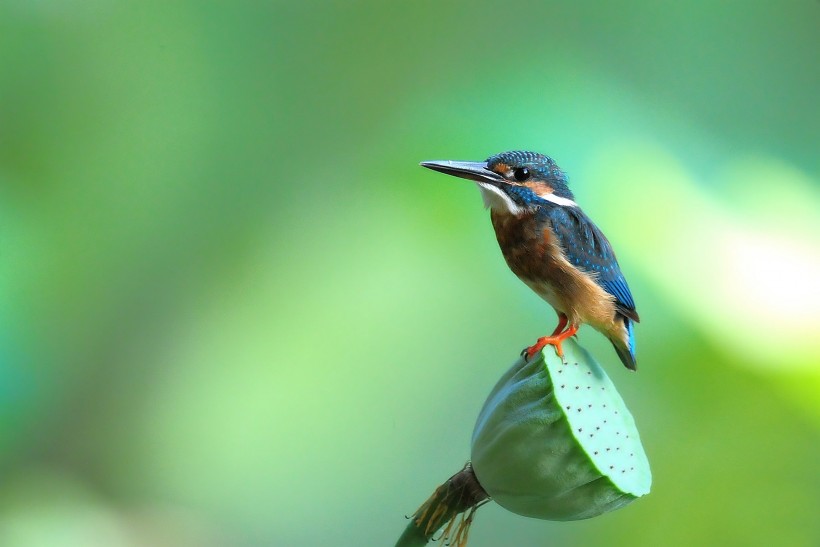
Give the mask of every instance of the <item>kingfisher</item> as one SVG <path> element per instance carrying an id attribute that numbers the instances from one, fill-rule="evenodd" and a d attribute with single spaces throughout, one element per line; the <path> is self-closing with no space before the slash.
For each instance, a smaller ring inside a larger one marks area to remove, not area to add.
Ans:
<path id="1" fill-rule="evenodd" d="M 538 338 L 536 343 L 522 351 L 530 360 L 547 345 L 553 345 L 563 359 L 562 341 L 575 335 L 582 324 L 588 324 L 606 336 L 612 343 L 620 359 L 627 368 L 634 371 L 637 367 L 634 333 L 634 325 L 639 319 L 634 300 L 611 245 L 602 232 L 580 208 L 568 186 L 567 177 L 551 157 L 531 151 L 509 151 L 492 156 L 483 162 L 463 161 L 424 161 L 420 166 L 475 182 L 488 209 L 500 249 L 510 269 L 539 296 L 553 307 L 558 316 L 558 324 L 552 334 Z"/>

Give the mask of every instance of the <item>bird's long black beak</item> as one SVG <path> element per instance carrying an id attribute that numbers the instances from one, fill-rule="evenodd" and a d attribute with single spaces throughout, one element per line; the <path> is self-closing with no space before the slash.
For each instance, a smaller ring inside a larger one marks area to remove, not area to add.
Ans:
<path id="1" fill-rule="evenodd" d="M 505 181 L 501 176 L 487 168 L 487 162 L 444 161 L 427 161 L 419 163 L 421 166 L 450 175 L 475 181 L 497 185 Z"/>

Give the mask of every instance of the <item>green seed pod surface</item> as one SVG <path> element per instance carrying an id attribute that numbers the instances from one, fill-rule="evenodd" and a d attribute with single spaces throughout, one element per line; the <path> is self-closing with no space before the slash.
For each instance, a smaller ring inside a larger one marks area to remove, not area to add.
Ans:
<path id="1" fill-rule="evenodd" d="M 549 520 L 573 520 L 590 518 L 623 506 L 648 493 L 651 485 L 651 472 L 633 418 L 609 377 L 590 355 L 572 339 L 563 343 L 565 362 L 547 347 L 543 353 L 548 357 L 538 357 L 529 362 L 522 358 L 505 373 L 490 394 L 480 413 L 473 433 L 472 448 L 472 465 L 478 481 L 495 502 L 517 514 Z"/>

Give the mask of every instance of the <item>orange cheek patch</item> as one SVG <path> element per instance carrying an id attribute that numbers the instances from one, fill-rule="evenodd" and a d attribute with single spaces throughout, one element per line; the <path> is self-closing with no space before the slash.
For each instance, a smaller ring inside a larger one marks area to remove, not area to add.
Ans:
<path id="1" fill-rule="evenodd" d="M 539 196 L 543 196 L 553 194 L 554 189 L 546 183 L 539 181 L 525 183 L 524 185 L 532 190 L 535 194 Z"/>

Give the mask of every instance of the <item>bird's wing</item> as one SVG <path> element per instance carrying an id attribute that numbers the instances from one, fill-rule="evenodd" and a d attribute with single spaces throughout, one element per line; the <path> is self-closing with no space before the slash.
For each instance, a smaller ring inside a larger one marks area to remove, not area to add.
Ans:
<path id="1" fill-rule="evenodd" d="M 639 323 L 639 318 L 632 295 L 609 242 L 602 232 L 583 211 L 576 207 L 551 207 L 547 212 L 555 233 L 568 261 L 577 268 L 593 274 L 596 282 L 608 293 L 614 296 L 617 312 Z"/>

